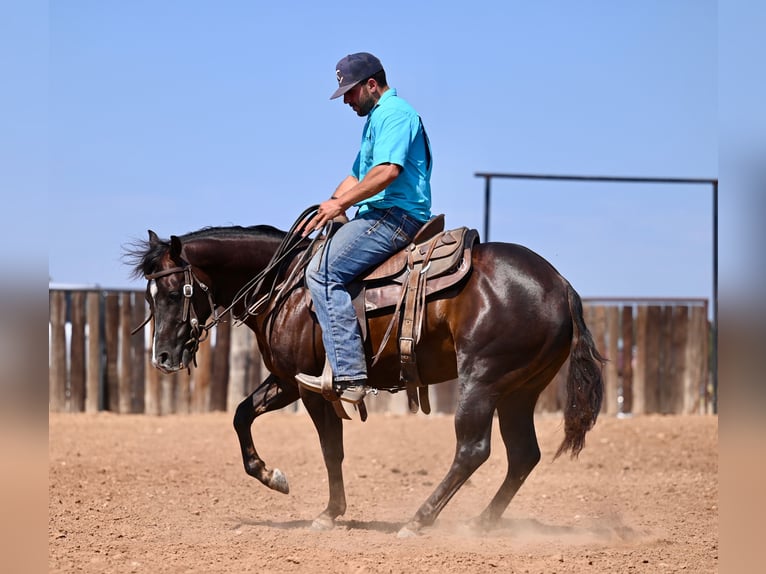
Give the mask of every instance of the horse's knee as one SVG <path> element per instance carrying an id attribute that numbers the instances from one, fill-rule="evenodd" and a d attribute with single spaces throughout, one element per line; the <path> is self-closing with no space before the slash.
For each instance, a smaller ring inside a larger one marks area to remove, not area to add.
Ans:
<path id="1" fill-rule="evenodd" d="M 456 458 L 459 463 L 475 469 L 485 462 L 490 457 L 490 444 L 488 440 L 483 440 L 478 442 L 467 445 L 462 445 L 458 450 Z"/>

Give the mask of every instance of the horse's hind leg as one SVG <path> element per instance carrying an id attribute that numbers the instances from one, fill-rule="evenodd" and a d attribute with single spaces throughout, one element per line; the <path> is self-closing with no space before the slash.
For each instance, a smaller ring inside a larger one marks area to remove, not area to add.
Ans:
<path id="1" fill-rule="evenodd" d="M 455 455 L 451 466 L 443 480 L 422 506 L 418 510 L 412 519 L 399 531 L 398 536 L 402 538 L 416 535 L 422 527 L 431 525 L 444 507 L 459 489 L 480 465 L 488 459 L 490 452 L 490 443 L 493 415 L 495 407 L 494 400 L 484 395 L 474 384 L 469 392 L 462 388 L 458 409 L 455 416 L 455 426 L 457 442 Z"/>
<path id="2" fill-rule="evenodd" d="M 477 528 L 486 529 L 496 524 L 515 495 L 540 459 L 540 452 L 534 426 L 534 410 L 539 391 L 522 390 L 503 397 L 497 405 L 498 419 L 501 435 L 506 448 L 508 467 L 504 481 L 490 503 L 474 523 Z"/>

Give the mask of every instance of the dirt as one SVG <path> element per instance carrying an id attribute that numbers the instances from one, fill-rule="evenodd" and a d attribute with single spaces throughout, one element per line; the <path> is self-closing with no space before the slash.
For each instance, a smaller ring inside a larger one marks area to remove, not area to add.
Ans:
<path id="1" fill-rule="evenodd" d="M 265 415 L 252 426 L 257 448 L 269 467 L 282 469 L 291 484 L 288 496 L 270 490 L 244 473 L 230 414 L 154 416 L 100 414 L 51 414 L 49 418 L 49 478 L 48 563 L 50 572 L 145 573 L 304 572 L 377 573 L 420 572 L 439 574 L 486 572 L 538 573 L 597 572 L 717 572 L 719 547 L 718 416 L 646 416 L 621 419 L 603 416 L 589 436 L 579 460 L 551 459 L 564 433 L 560 415 L 538 415 L 536 424 L 543 457 L 494 530 L 480 535 L 467 525 L 488 503 L 505 474 L 505 455 L 495 426 L 492 455 L 450 502 L 435 523 L 415 539 L 399 539 L 396 534 L 438 484 L 450 464 L 455 447 L 451 416 L 372 414 L 367 422 L 346 422 L 346 457 L 344 465 L 348 510 L 331 532 L 311 531 L 311 523 L 327 503 L 327 481 L 316 434 L 307 415 L 284 412 Z"/>

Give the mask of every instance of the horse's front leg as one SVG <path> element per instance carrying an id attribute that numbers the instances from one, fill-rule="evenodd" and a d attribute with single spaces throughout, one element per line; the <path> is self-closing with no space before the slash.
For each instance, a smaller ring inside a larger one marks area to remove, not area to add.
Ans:
<path id="1" fill-rule="evenodd" d="M 298 387 L 293 382 L 285 383 L 273 375 L 269 375 L 254 392 L 241 402 L 236 410 L 233 423 L 239 440 L 245 471 L 270 488 L 285 494 L 289 492 L 288 482 L 284 474 L 278 469 L 269 470 L 258 454 L 254 446 L 251 431 L 251 426 L 256 417 L 267 412 L 280 409 L 296 401 L 299 397 Z"/>
<path id="2" fill-rule="evenodd" d="M 336 518 L 344 514 L 346 510 L 345 490 L 342 471 L 342 464 L 344 457 L 343 432 L 343 422 L 336 414 L 331 404 L 320 395 L 312 392 L 302 393 L 302 399 L 318 433 L 323 457 L 328 475 L 329 493 L 329 499 L 326 509 L 313 521 L 312 528 L 316 530 L 329 530 L 334 527 Z"/>

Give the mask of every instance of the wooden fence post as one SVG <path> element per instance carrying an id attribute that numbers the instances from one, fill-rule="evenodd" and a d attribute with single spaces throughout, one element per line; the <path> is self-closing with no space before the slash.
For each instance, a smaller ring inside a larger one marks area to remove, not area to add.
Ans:
<path id="1" fill-rule="evenodd" d="M 684 396 L 683 413 L 705 413 L 702 397 L 707 397 L 708 371 L 708 333 L 707 308 L 700 306 L 692 307 L 689 322 L 689 334 L 685 351 L 686 368 L 683 382 Z"/>
<path id="2" fill-rule="evenodd" d="M 620 401 L 618 365 L 619 359 L 619 345 L 620 329 L 619 325 L 620 317 L 620 311 L 619 307 L 614 305 L 606 308 L 606 318 L 607 344 L 605 350 L 609 359 L 604 368 L 605 380 L 605 411 L 607 414 L 614 415 L 619 411 Z"/>
<path id="3" fill-rule="evenodd" d="M 614 357 L 610 356 L 607 327 L 606 314 L 606 308 L 602 305 L 590 305 L 590 312 L 591 321 L 589 324 L 597 348 L 603 356 L 607 357 L 611 361 Z M 606 412 L 608 403 L 610 399 L 609 390 L 609 386 L 608 371 L 604 370 L 603 373 L 605 388 L 605 393 L 601 408 L 602 413 Z"/>
<path id="4" fill-rule="evenodd" d="M 248 360 L 246 395 L 248 395 L 260 385 L 266 377 L 268 372 L 264 365 L 258 344 L 255 336 L 251 331 L 249 340 L 250 342 L 250 348 L 247 356 Z M 299 403 L 300 407 L 302 407 L 302 403 Z"/>
<path id="5" fill-rule="evenodd" d="M 622 309 L 621 328 L 623 345 L 622 349 L 621 366 L 622 375 L 621 379 L 622 383 L 622 402 L 620 412 L 625 413 L 633 413 L 633 369 L 634 347 L 634 333 L 633 306 L 627 305 Z"/>
<path id="6" fill-rule="evenodd" d="M 637 306 L 636 323 L 636 355 L 635 368 L 633 374 L 633 397 L 632 413 L 641 415 L 647 413 L 646 398 L 646 384 L 647 376 L 646 372 L 647 354 L 647 327 L 648 307 L 641 305 Z"/>
<path id="7" fill-rule="evenodd" d="M 569 359 L 567 358 L 553 379 L 540 394 L 536 405 L 535 412 L 544 413 L 556 412 L 562 409 L 563 403 L 561 397 L 565 396 L 566 375 L 569 365 Z"/>
<path id="8" fill-rule="evenodd" d="M 161 399 L 161 403 L 160 413 L 164 415 L 177 412 L 176 408 L 177 402 L 177 394 L 176 390 L 177 382 L 177 374 L 169 374 L 160 372 Z"/>
<path id="9" fill-rule="evenodd" d="M 686 370 L 686 360 L 685 353 L 689 322 L 688 317 L 689 307 L 684 306 L 667 307 L 668 331 L 668 336 L 665 340 L 663 363 L 663 383 L 660 390 L 661 404 L 661 413 L 666 414 L 681 413 L 683 409 L 684 397 L 683 389 L 684 374 Z"/>
<path id="10" fill-rule="evenodd" d="M 143 323 L 146 311 L 146 304 L 141 292 L 134 292 L 133 298 L 131 322 L 128 326 L 127 333 L 130 338 L 130 352 L 132 367 L 131 372 L 132 376 L 130 381 L 131 393 L 131 413 L 145 413 L 146 377 L 145 344 L 145 335 L 144 328 L 132 335 L 134 329 Z"/>
<path id="11" fill-rule="evenodd" d="M 161 382 L 160 371 L 151 364 L 152 353 L 151 344 L 145 350 L 144 360 L 146 377 L 145 390 L 145 401 L 144 413 L 151 415 L 158 415 L 163 414 L 162 405 L 162 398 L 163 396 Z M 142 341 L 145 335 L 142 331 Z"/>
<path id="12" fill-rule="evenodd" d="M 97 412 L 100 407 L 101 377 L 101 325 L 100 320 L 101 314 L 100 310 L 101 296 L 100 292 L 88 292 L 87 297 L 88 352 L 85 405 L 86 412 Z"/>
<path id="13" fill-rule="evenodd" d="M 661 351 L 664 345 L 662 325 L 662 307 L 655 305 L 651 305 L 647 307 L 646 328 L 646 336 L 644 342 L 646 353 L 644 358 L 645 362 L 644 371 L 644 405 L 646 413 L 657 413 L 660 409 L 659 397 L 661 382 Z"/>
<path id="14" fill-rule="evenodd" d="M 50 317 L 50 336 L 51 340 L 49 352 L 50 356 L 49 379 L 49 408 L 54 412 L 61 412 L 66 408 L 67 380 L 66 357 L 66 334 L 65 330 L 66 310 L 65 292 L 61 291 L 51 291 L 49 295 Z"/>
<path id="15" fill-rule="evenodd" d="M 251 337 L 254 337 L 246 326 L 241 325 L 231 329 L 230 342 L 229 369 L 229 382 L 227 392 L 227 405 L 226 410 L 229 412 L 234 412 L 239 404 L 247 395 L 247 382 L 248 358 L 252 345 Z"/>
<path id="16" fill-rule="evenodd" d="M 119 379 L 118 364 L 119 342 L 119 294 L 110 292 L 105 295 L 105 335 L 106 357 L 106 409 L 115 413 L 119 412 Z"/>
<path id="17" fill-rule="evenodd" d="M 656 365 L 656 385 L 655 394 L 656 406 L 653 412 L 665 414 L 665 408 L 664 403 L 665 395 L 669 394 L 666 390 L 669 385 L 669 379 L 671 375 L 672 359 L 672 350 L 670 346 L 672 334 L 672 308 L 668 306 L 663 305 L 659 307 L 659 314 L 657 318 L 657 339 L 656 352 L 657 356 Z"/>
<path id="18" fill-rule="evenodd" d="M 131 386 L 132 378 L 132 360 L 131 351 L 132 347 L 130 337 L 131 325 L 131 320 L 133 316 L 131 294 L 130 292 L 122 292 L 120 296 L 118 370 L 118 413 L 130 413 L 132 406 L 132 390 Z"/>
<path id="19" fill-rule="evenodd" d="M 189 414 L 191 411 L 191 397 L 192 375 L 188 370 L 175 372 L 172 376 L 175 380 L 175 408 L 174 412 L 178 414 Z"/>
<path id="20" fill-rule="evenodd" d="M 225 321 L 220 323 L 215 327 L 216 337 L 216 343 L 214 353 L 212 359 L 212 373 L 209 397 L 209 409 L 215 411 L 226 411 L 226 396 L 229 377 L 229 359 L 231 343 L 231 321 Z"/>
<path id="21" fill-rule="evenodd" d="M 71 321 L 70 356 L 70 382 L 69 411 L 74 412 L 82 412 L 85 408 L 86 357 L 85 336 L 85 299 L 86 293 L 82 291 L 73 291 L 71 295 L 70 317 Z"/>

